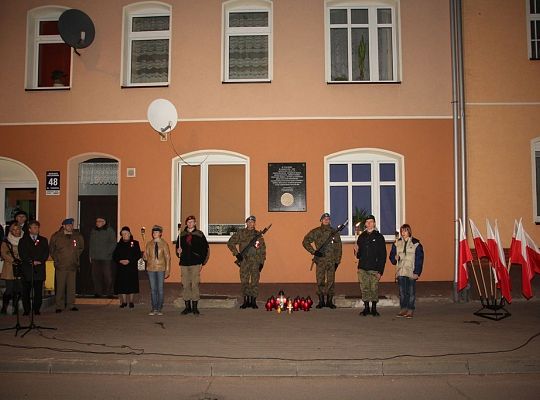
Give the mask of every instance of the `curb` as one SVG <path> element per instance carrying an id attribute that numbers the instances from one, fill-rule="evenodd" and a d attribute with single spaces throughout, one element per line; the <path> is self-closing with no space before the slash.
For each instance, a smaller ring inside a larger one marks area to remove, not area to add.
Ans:
<path id="1" fill-rule="evenodd" d="M 198 377 L 334 377 L 381 376 L 476 375 L 519 374 L 540 373 L 540 360 L 535 359 L 490 361 L 486 360 L 405 361 L 323 361 L 237 360 L 201 361 L 149 360 L 120 360 L 42 359 L 22 359 L 18 360 L 0 362 L 0 373 L 84 374 L 97 375 L 170 376 Z"/>

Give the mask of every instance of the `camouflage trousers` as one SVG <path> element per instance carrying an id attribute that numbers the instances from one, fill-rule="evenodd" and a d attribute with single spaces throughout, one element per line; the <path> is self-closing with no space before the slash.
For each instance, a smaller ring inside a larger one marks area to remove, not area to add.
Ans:
<path id="1" fill-rule="evenodd" d="M 240 267 L 240 278 L 243 296 L 250 296 L 257 297 L 259 290 L 258 286 L 260 277 L 259 263 L 249 262 L 243 262 Z"/>
<path id="2" fill-rule="evenodd" d="M 362 269 L 358 269 L 358 277 L 362 298 L 363 301 L 368 302 L 378 301 L 378 289 L 379 281 L 377 278 L 377 271 L 366 271 Z"/>
<path id="3" fill-rule="evenodd" d="M 325 295 L 334 296 L 335 292 L 335 263 L 323 260 L 319 260 L 319 261 L 316 265 L 317 295 L 321 296 Z"/>

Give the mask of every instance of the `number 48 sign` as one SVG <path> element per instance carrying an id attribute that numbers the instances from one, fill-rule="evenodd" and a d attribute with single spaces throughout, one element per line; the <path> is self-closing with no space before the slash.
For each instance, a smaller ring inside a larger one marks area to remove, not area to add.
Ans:
<path id="1" fill-rule="evenodd" d="M 46 195 L 60 195 L 60 171 L 47 171 L 46 174 Z"/>

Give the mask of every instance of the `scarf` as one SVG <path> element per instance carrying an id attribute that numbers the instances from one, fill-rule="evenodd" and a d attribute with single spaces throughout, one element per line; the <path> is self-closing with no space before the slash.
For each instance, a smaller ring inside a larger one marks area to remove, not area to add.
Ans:
<path id="1" fill-rule="evenodd" d="M 22 237 L 22 235 L 18 237 L 16 237 L 10 233 L 9 233 L 7 238 L 10 243 L 14 246 L 18 246 L 19 242 Z"/>

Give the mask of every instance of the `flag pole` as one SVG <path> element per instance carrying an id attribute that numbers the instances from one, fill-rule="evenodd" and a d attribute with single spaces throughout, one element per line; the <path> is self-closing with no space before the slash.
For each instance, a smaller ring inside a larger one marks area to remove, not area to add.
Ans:
<path id="1" fill-rule="evenodd" d="M 484 289 L 486 295 L 486 299 L 488 298 L 488 294 L 487 290 L 484 276 L 482 268 L 481 260 L 478 256 L 478 254 L 477 253 L 477 258 L 480 272 Z"/>
<path id="2" fill-rule="evenodd" d="M 493 297 L 493 284 L 492 269 L 492 265 L 490 260 L 488 264 L 489 271 L 489 275 L 490 293 L 492 299 Z"/>
<path id="3" fill-rule="evenodd" d="M 474 268 L 474 264 L 472 260 L 471 262 L 470 260 L 471 266 L 476 283 L 477 288 L 480 298 L 482 299 L 483 296 L 481 291 L 478 279 L 476 272 Z"/>

